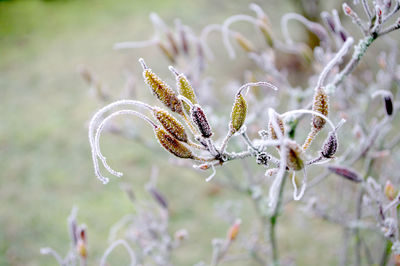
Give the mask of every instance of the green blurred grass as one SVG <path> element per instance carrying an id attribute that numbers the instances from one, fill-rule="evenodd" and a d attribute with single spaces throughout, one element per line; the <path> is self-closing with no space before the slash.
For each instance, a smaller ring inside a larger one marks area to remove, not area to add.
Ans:
<path id="1" fill-rule="evenodd" d="M 109 185 L 103 186 L 93 175 L 86 125 L 89 118 L 100 105 L 88 93 L 88 88 L 76 72 L 76 67 L 82 63 L 92 67 L 117 95 L 124 82 L 122 69 L 130 69 L 140 78 L 140 70 L 136 62 L 139 56 L 151 56 L 152 51 L 146 50 L 120 53 L 111 49 L 113 43 L 117 41 L 145 39 L 153 35 L 147 15 L 153 11 L 160 12 L 169 22 L 178 15 L 188 24 L 198 27 L 214 22 L 221 22 L 224 16 L 236 13 L 240 8 L 247 9 L 248 1 L 242 1 L 234 5 L 226 1 L 167 1 L 97 0 L 33 1 L 0 1 L 0 118 L 0 167 L 1 171 L 0 186 L 0 265 L 54 265 L 54 259 L 39 254 L 40 247 L 51 246 L 63 255 L 69 247 L 66 219 L 73 205 L 79 206 L 78 220 L 89 225 L 90 265 L 95 265 L 107 246 L 108 231 L 112 224 L 127 214 L 135 211 L 135 207 L 118 187 L 122 181 L 132 185 L 138 199 L 148 198 L 143 188 L 153 164 L 158 164 L 161 170 L 160 187 L 170 201 L 172 211 L 171 232 L 182 227 L 188 228 L 190 236 L 187 244 L 178 251 L 174 258 L 175 265 L 189 265 L 201 260 L 209 261 L 211 253 L 211 238 L 224 236 L 227 225 L 214 215 L 213 204 L 218 201 L 229 199 L 241 200 L 242 196 L 232 192 L 223 191 L 214 197 L 207 194 L 213 185 L 206 184 L 199 173 L 167 165 L 168 156 L 161 148 L 155 153 L 148 150 L 141 145 L 119 137 L 107 135 L 103 138 L 104 153 L 109 156 L 111 165 L 126 173 L 122 180 L 112 179 Z M 336 239 L 337 229 L 305 218 L 300 221 L 292 219 L 296 206 L 281 218 L 284 224 L 278 226 L 278 234 L 282 237 L 281 248 L 298 260 L 298 265 L 305 265 L 317 261 L 324 265 L 335 265 L 335 259 L 319 252 L 336 244 L 330 239 Z M 255 217 L 250 204 L 245 201 L 243 217 L 249 217 L 244 222 L 244 230 Z M 169 64 L 156 53 L 151 60 L 160 61 L 160 70 Z M 309 230 L 319 230 L 318 240 L 307 237 Z M 126 259 L 122 253 L 121 258 L 114 257 L 121 265 Z"/>

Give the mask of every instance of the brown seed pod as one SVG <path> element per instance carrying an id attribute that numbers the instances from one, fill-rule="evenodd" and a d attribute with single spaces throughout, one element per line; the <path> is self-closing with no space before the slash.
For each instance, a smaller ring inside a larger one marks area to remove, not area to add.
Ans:
<path id="1" fill-rule="evenodd" d="M 275 131 L 271 121 L 270 121 L 268 125 L 269 132 L 268 132 L 270 137 L 274 140 L 278 139 L 277 135 Z M 280 115 L 276 115 L 277 121 L 276 121 L 279 127 L 282 134 L 283 135 L 285 134 L 285 130 L 283 120 L 278 116 Z"/>
<path id="2" fill-rule="evenodd" d="M 177 113 L 183 116 L 183 109 L 181 101 L 178 98 L 175 92 L 150 69 L 144 63 L 143 59 L 139 59 L 144 69 L 143 74 L 144 79 L 146 83 L 150 88 L 153 94 L 166 106 L 172 111 Z"/>
<path id="3" fill-rule="evenodd" d="M 329 115 L 328 114 L 328 97 L 323 87 L 321 87 L 316 90 L 314 97 L 312 110 L 316 112 L 320 113 L 325 116 Z M 314 130 L 320 131 L 324 126 L 326 122 L 326 120 L 319 116 L 313 115 L 312 117 L 312 121 L 311 125 Z"/>
<path id="4" fill-rule="evenodd" d="M 230 126 L 230 130 L 232 134 L 240 130 L 245 121 L 247 113 L 247 103 L 242 94 L 240 93 L 236 95 L 235 101 L 232 109 L 231 116 Z"/>
<path id="5" fill-rule="evenodd" d="M 207 138 L 211 137 L 213 134 L 209 123 L 205 114 L 203 110 L 199 105 L 195 104 L 192 109 L 191 112 L 191 116 L 194 123 L 197 127 L 199 130 L 202 136 L 202 137 Z"/>
<path id="6" fill-rule="evenodd" d="M 287 167 L 292 170 L 297 171 L 303 169 L 304 165 L 304 156 L 303 149 L 296 142 L 292 141 L 289 141 L 287 145 Z"/>
<path id="7" fill-rule="evenodd" d="M 161 145 L 168 151 L 176 156 L 180 158 L 192 159 L 194 158 L 192 153 L 190 149 L 189 149 L 171 135 L 164 130 L 164 129 L 157 127 L 154 130 L 156 137 Z"/>
<path id="8" fill-rule="evenodd" d="M 188 141 L 188 137 L 186 133 L 183 125 L 174 117 L 167 112 L 167 111 L 157 107 L 153 107 L 153 114 L 156 119 L 161 123 L 165 130 L 178 140 L 187 143 Z"/>

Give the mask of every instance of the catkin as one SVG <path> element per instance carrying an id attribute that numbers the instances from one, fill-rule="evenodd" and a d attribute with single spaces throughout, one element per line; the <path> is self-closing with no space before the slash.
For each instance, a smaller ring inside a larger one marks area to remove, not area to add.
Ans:
<path id="1" fill-rule="evenodd" d="M 230 130 L 232 134 L 240 130 L 245 121 L 247 113 L 247 103 L 242 94 L 240 93 L 236 95 L 235 101 L 232 109 L 231 116 L 230 126 Z"/>
<path id="2" fill-rule="evenodd" d="M 179 94 L 187 98 L 193 104 L 197 104 L 197 101 L 195 93 L 193 88 L 188 80 L 185 75 L 181 74 L 178 74 L 176 78 L 177 80 L 177 86 Z M 190 107 L 187 103 L 183 102 L 183 106 L 187 113 L 190 114 Z"/>
<path id="3" fill-rule="evenodd" d="M 202 136 L 202 137 L 207 138 L 211 137 L 213 133 L 211 129 L 210 125 L 204 112 L 200 106 L 196 104 L 197 105 L 194 105 L 191 111 L 191 116 L 194 123 L 196 125 L 200 132 Z"/>
<path id="4" fill-rule="evenodd" d="M 192 159 L 194 158 L 192 153 L 190 149 L 189 149 L 171 135 L 164 130 L 164 129 L 157 127 L 154 130 L 157 139 L 161 145 L 163 147 L 168 151 L 174 155 L 180 158 Z"/>
<path id="5" fill-rule="evenodd" d="M 154 107 L 153 112 L 154 117 L 161 123 L 165 130 L 178 140 L 187 143 L 188 141 L 188 137 L 186 133 L 183 125 L 174 117 L 167 112 L 167 111 L 160 108 Z"/>
<path id="6" fill-rule="evenodd" d="M 319 87 L 316 91 L 313 102 L 313 108 L 312 106 L 313 111 L 320 113 L 325 116 L 329 115 L 328 114 L 328 97 L 324 89 L 325 88 Z M 325 119 L 319 116 L 313 115 L 312 117 L 312 121 L 311 125 L 314 130 L 319 131 L 323 128 L 326 122 Z"/>

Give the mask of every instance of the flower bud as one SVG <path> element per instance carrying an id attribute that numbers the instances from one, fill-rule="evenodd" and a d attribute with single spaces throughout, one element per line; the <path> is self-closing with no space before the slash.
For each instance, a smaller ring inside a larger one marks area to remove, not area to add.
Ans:
<path id="1" fill-rule="evenodd" d="M 206 116 L 204 112 L 200 106 L 196 104 L 195 104 L 192 109 L 191 112 L 191 116 L 194 123 L 196 125 L 200 132 L 202 136 L 202 137 L 207 138 L 211 137 L 213 133 L 210 126 Z"/>
<path id="2" fill-rule="evenodd" d="M 274 140 L 278 139 L 278 137 L 275 131 L 271 120 L 268 125 L 269 134 L 270 138 Z M 279 127 L 280 130 L 283 136 L 285 134 L 285 130 L 283 120 L 278 116 L 280 115 L 276 115 L 276 122 Z"/>
<path id="3" fill-rule="evenodd" d="M 312 110 L 316 112 L 320 113 L 325 116 L 329 115 L 328 114 L 328 97 L 324 89 L 324 88 L 321 87 L 317 89 L 315 94 L 314 97 Z M 319 116 L 313 115 L 312 118 L 312 128 L 317 131 L 320 131 L 324 126 L 326 122 L 323 118 Z"/>
<path id="4" fill-rule="evenodd" d="M 335 166 L 328 166 L 328 169 L 332 172 L 351 181 L 356 182 L 358 183 L 362 181 L 362 180 L 357 173 L 352 170 L 345 167 Z"/>
<path id="5" fill-rule="evenodd" d="M 396 190 L 390 180 L 387 180 L 387 181 L 384 188 L 384 193 L 387 198 L 391 201 L 395 198 L 398 192 Z"/>
<path id="6" fill-rule="evenodd" d="M 335 131 L 331 131 L 322 146 L 321 155 L 325 158 L 332 158 L 335 154 L 337 150 L 338 145 L 336 133 Z"/>
<path id="7" fill-rule="evenodd" d="M 238 95 L 237 93 L 235 100 L 232 110 L 231 114 L 230 129 L 231 133 L 234 133 L 240 130 L 245 121 L 247 113 L 247 103 L 241 93 L 239 93 Z"/>
<path id="8" fill-rule="evenodd" d="M 260 19 L 257 23 L 257 25 L 263 36 L 267 44 L 271 47 L 273 47 L 274 43 L 271 29 L 270 29 L 266 23 L 261 20 Z"/>
<path id="9" fill-rule="evenodd" d="M 143 72 L 143 76 L 146 83 L 150 88 L 153 94 L 166 106 L 172 111 L 177 113 L 183 116 L 183 110 L 181 101 L 177 97 L 176 93 L 150 69 L 146 66 L 143 59 L 139 59 L 140 63 L 141 63 L 144 70 Z"/>
<path id="10" fill-rule="evenodd" d="M 291 170 L 298 171 L 304 168 L 304 153 L 302 148 L 297 143 L 293 141 L 289 141 L 287 145 L 287 167 Z"/>
<path id="11" fill-rule="evenodd" d="M 77 252 L 79 255 L 79 256 L 83 258 L 87 258 L 87 253 L 88 255 L 86 244 L 83 240 L 79 240 L 76 247 Z"/>
<path id="12" fill-rule="evenodd" d="M 193 159 L 193 155 L 190 149 L 189 149 L 168 133 L 163 129 L 158 127 L 157 126 L 154 130 L 157 139 L 161 145 L 162 146 L 168 151 L 176 156 L 180 158 L 184 158 Z"/>
<path id="13" fill-rule="evenodd" d="M 196 96 L 194 90 L 186 76 L 182 73 L 178 73 L 173 67 L 170 67 L 170 70 L 176 75 L 176 79 L 178 91 L 179 94 L 187 98 L 192 104 L 196 104 L 197 102 Z M 185 109 L 188 114 L 190 114 L 190 107 L 187 103 L 183 102 L 182 102 Z"/>
<path id="14" fill-rule="evenodd" d="M 162 208 L 167 209 L 168 209 L 168 204 L 165 198 L 156 188 L 152 187 L 151 186 L 148 190 L 150 194 L 154 199 Z"/>
<path id="15" fill-rule="evenodd" d="M 242 48 L 245 51 L 249 53 L 251 52 L 255 52 L 256 51 L 250 40 L 246 38 L 241 34 L 237 32 L 234 35 L 234 37 L 237 42 Z"/>
<path id="16" fill-rule="evenodd" d="M 171 63 L 174 63 L 175 62 L 175 58 L 174 56 L 168 48 L 163 42 L 159 41 L 158 43 L 157 41 L 157 45 L 165 56 L 168 58 Z"/>
<path id="17" fill-rule="evenodd" d="M 393 114 L 393 104 L 392 97 L 390 95 L 386 95 L 384 98 L 385 108 L 387 115 L 390 116 Z"/>
<path id="18" fill-rule="evenodd" d="M 178 140 L 187 143 L 188 141 L 188 137 L 185 131 L 185 129 L 183 125 L 175 118 L 166 111 L 160 108 L 156 107 L 154 107 L 153 112 L 154 117 L 161 123 L 165 130 Z"/>
<path id="19" fill-rule="evenodd" d="M 227 235 L 229 240 L 231 241 L 235 240 L 239 232 L 240 226 L 241 224 L 241 220 L 239 219 L 238 218 L 230 228 L 229 227 L 228 233 Z"/>

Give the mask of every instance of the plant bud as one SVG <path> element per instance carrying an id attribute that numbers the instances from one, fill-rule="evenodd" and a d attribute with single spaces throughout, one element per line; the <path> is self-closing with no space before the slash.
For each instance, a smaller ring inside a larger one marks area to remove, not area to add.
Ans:
<path id="1" fill-rule="evenodd" d="M 390 180 L 387 180 L 387 181 L 384 188 L 384 193 L 387 198 L 391 201 L 393 201 L 395 198 L 398 192 L 396 190 Z"/>
<path id="2" fill-rule="evenodd" d="M 196 104 L 197 102 L 196 96 L 193 88 L 188 80 L 185 75 L 176 73 L 177 86 L 179 94 L 187 98 L 192 104 Z M 190 114 L 190 107 L 187 103 L 183 102 L 183 106 L 188 114 Z"/>
<path id="3" fill-rule="evenodd" d="M 232 134 L 240 130 L 245 121 L 247 113 L 247 103 L 241 93 L 240 93 L 236 95 L 235 101 L 232 109 L 231 116 L 230 126 L 230 130 Z"/>
<path id="4" fill-rule="evenodd" d="M 338 145 L 337 140 L 336 132 L 335 131 L 331 131 L 322 146 L 321 155 L 325 158 L 332 158 L 336 153 Z"/>
<path id="5" fill-rule="evenodd" d="M 393 113 L 393 104 L 392 97 L 389 95 L 388 95 L 384 97 L 384 100 L 386 112 L 388 116 L 391 116 Z"/>
<path id="6" fill-rule="evenodd" d="M 270 138 L 274 140 L 278 139 L 278 137 L 274 129 L 272 122 L 270 121 L 268 125 L 269 134 Z M 285 134 L 285 130 L 283 120 L 278 116 L 280 115 L 276 115 L 277 120 L 276 121 L 283 136 Z"/>
<path id="7" fill-rule="evenodd" d="M 76 247 L 77 251 L 77 253 L 78 253 L 80 257 L 85 258 L 87 258 L 87 254 L 88 254 L 85 242 L 83 240 L 79 240 Z"/>
<path id="8" fill-rule="evenodd" d="M 270 47 L 273 47 L 274 43 L 271 29 L 270 29 L 266 23 L 261 20 L 260 19 L 257 23 L 257 25 L 259 29 L 263 35 L 266 42 Z"/>
<path id="9" fill-rule="evenodd" d="M 234 37 L 237 42 L 242 48 L 245 51 L 249 53 L 251 52 L 255 52 L 255 49 L 250 40 L 246 38 L 241 34 L 240 33 L 236 33 L 235 32 Z"/>
<path id="10" fill-rule="evenodd" d="M 161 123 L 165 130 L 178 140 L 187 143 L 188 141 L 188 137 L 185 131 L 184 127 L 176 118 L 171 115 L 166 111 L 160 108 L 154 107 L 153 112 L 154 117 Z"/>
<path id="11" fill-rule="evenodd" d="M 161 145 L 168 151 L 178 157 L 181 158 L 193 159 L 193 155 L 190 149 L 189 149 L 181 143 L 171 135 L 161 128 L 157 127 L 154 130 L 156 137 Z"/>
<path id="12" fill-rule="evenodd" d="M 144 69 L 143 74 L 144 79 L 146 83 L 150 88 L 153 94 L 166 106 L 172 111 L 177 113 L 183 116 L 183 110 L 181 101 L 177 97 L 176 93 L 150 69 L 146 67 L 142 58 L 140 61 Z"/>
<path id="13" fill-rule="evenodd" d="M 206 116 L 204 112 L 200 106 L 196 104 L 195 104 L 192 109 L 191 112 L 191 116 L 194 123 L 196 125 L 200 132 L 202 136 L 202 137 L 207 138 L 211 137 L 213 133 L 210 126 Z"/>
<path id="14" fill-rule="evenodd" d="M 289 141 L 287 145 L 287 167 L 291 170 L 298 171 L 304 168 L 304 155 L 303 150 L 296 142 L 292 141 Z"/>
<path id="15" fill-rule="evenodd" d="M 328 166 L 328 169 L 332 172 L 351 181 L 356 182 L 358 183 L 362 181 L 362 180 L 356 172 L 347 168 L 338 166 Z"/>
<path id="16" fill-rule="evenodd" d="M 312 110 L 316 112 L 320 113 L 325 116 L 329 115 L 328 114 L 328 97 L 324 89 L 324 88 L 321 87 L 317 89 L 315 94 L 314 97 Z M 319 116 L 313 115 L 312 118 L 312 126 L 314 130 L 320 131 L 324 126 L 326 122 L 323 118 Z"/>
<path id="17" fill-rule="evenodd" d="M 174 55 L 170 52 L 166 45 L 160 41 L 157 44 L 157 45 L 165 56 L 169 59 L 171 63 L 175 63 L 175 59 Z"/>
<path id="18" fill-rule="evenodd" d="M 239 218 L 238 221 L 237 219 L 231 227 L 230 227 L 227 235 L 229 240 L 231 241 L 235 240 L 239 232 L 240 227 L 241 223 L 241 221 Z"/>
<path id="19" fill-rule="evenodd" d="M 168 204 L 165 198 L 156 188 L 150 186 L 149 191 L 150 194 L 154 199 L 162 208 L 167 209 L 168 209 Z"/>
<path id="20" fill-rule="evenodd" d="M 172 33 L 172 32 L 168 30 L 166 34 L 166 36 L 169 42 L 171 47 L 174 54 L 174 55 L 178 55 L 179 52 L 178 47 L 178 46 Z"/>

